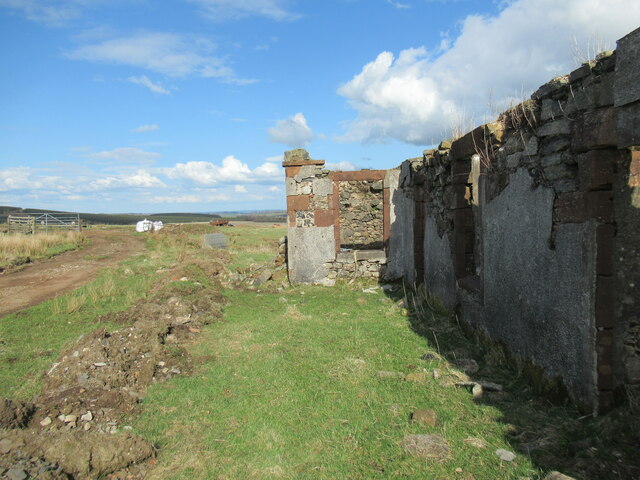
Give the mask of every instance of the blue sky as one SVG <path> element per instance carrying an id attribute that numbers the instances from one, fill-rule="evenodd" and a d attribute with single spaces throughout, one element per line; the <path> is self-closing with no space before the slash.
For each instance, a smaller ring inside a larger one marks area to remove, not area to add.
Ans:
<path id="1" fill-rule="evenodd" d="M 634 0 L 525 0 L 501 1 L 457 0 L 0 0 L 0 205 L 92 212 L 124 212 L 219 211 L 285 208 L 282 162 L 283 151 L 302 146 L 334 168 L 391 168 L 448 136 L 453 128 L 466 129 L 493 118 L 504 107 L 529 96 L 535 88 L 555 76 L 567 73 L 601 49 L 614 49 L 616 40 L 640 25 L 640 2 Z"/>

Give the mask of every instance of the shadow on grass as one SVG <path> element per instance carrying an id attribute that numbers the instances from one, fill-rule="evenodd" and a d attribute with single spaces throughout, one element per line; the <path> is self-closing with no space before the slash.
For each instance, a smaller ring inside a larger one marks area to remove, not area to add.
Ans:
<path id="1" fill-rule="evenodd" d="M 447 362 L 457 377 L 450 378 L 446 372 L 434 371 L 434 378 L 439 377 L 442 388 L 466 388 L 476 401 L 498 409 L 502 415 L 500 420 L 507 425 L 506 439 L 515 453 L 529 457 L 535 466 L 545 472 L 558 471 L 579 479 L 640 479 L 640 416 L 625 405 L 603 416 L 586 415 L 573 406 L 555 389 L 543 391 L 529 369 L 515 361 L 500 345 L 470 333 L 456 316 L 447 311 L 421 287 L 414 289 L 401 284 L 393 284 L 392 288 L 384 287 L 385 294 L 394 301 L 403 303 L 410 328 L 417 334 L 425 338 L 432 349 Z M 500 385 L 501 391 L 492 385 L 479 391 L 478 386 L 473 394 L 473 384 L 488 382 Z"/>

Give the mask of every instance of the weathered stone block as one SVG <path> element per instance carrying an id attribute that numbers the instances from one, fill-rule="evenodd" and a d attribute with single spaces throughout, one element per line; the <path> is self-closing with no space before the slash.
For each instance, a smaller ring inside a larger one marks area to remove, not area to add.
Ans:
<path id="1" fill-rule="evenodd" d="M 383 182 L 383 186 L 385 189 L 390 188 L 397 188 L 399 183 L 400 168 L 396 168 L 394 169 L 388 170 L 384 178 Z"/>
<path id="2" fill-rule="evenodd" d="M 538 137 L 542 137 L 560 135 L 567 135 L 571 133 L 571 121 L 567 118 L 558 118 L 560 119 L 553 120 L 546 123 L 537 129 L 536 133 Z"/>
<path id="3" fill-rule="evenodd" d="M 572 150 L 575 152 L 583 152 L 591 149 L 605 147 L 616 147 L 618 142 L 617 131 L 618 116 L 615 108 L 610 107 L 607 107 L 596 110 L 585 112 L 577 117 L 573 123 L 572 130 Z"/>
<path id="4" fill-rule="evenodd" d="M 285 183 L 286 195 L 288 196 L 297 195 L 297 182 L 292 178 L 287 178 L 285 179 Z"/>
<path id="5" fill-rule="evenodd" d="M 295 177 L 300 171 L 301 167 L 302 166 L 286 166 L 285 169 L 285 175 L 287 179 Z"/>
<path id="6" fill-rule="evenodd" d="M 542 86 L 535 92 L 531 96 L 532 99 L 542 99 L 554 95 L 567 88 L 567 86 L 569 83 L 569 75 L 557 77 L 551 80 Z"/>
<path id="7" fill-rule="evenodd" d="M 540 117 L 541 121 L 546 122 L 550 120 L 555 120 L 556 118 L 560 118 L 566 115 L 566 102 L 556 99 L 546 98 L 542 100 Z"/>
<path id="8" fill-rule="evenodd" d="M 284 163 L 289 164 L 300 161 L 305 161 L 310 160 L 310 156 L 308 152 L 304 149 L 293 149 L 295 150 L 285 151 L 284 154 Z"/>
<path id="9" fill-rule="evenodd" d="M 640 100 L 640 83 L 638 80 L 640 77 L 640 63 L 638 60 L 640 57 L 640 27 L 618 41 L 616 56 L 616 64 L 615 71 L 616 77 L 614 95 L 614 104 L 617 106 L 622 106 Z"/>
<path id="10" fill-rule="evenodd" d="M 589 62 L 585 62 L 579 67 L 573 71 L 569 75 L 569 82 L 572 83 L 587 77 L 591 74 L 592 64 Z"/>
<path id="11" fill-rule="evenodd" d="M 314 227 L 310 228 L 288 228 L 288 256 L 289 278 L 292 283 L 319 283 L 326 278 L 328 272 L 325 263 L 335 260 L 335 243 L 333 227 Z"/>
<path id="12" fill-rule="evenodd" d="M 360 250 L 356 252 L 356 261 L 364 261 L 382 263 L 386 263 L 386 256 L 384 250 Z"/>
<path id="13" fill-rule="evenodd" d="M 613 180 L 613 167 L 620 155 L 619 151 L 606 149 L 607 150 L 592 150 L 578 157 L 580 189 L 584 191 L 591 190 L 607 189 L 610 188 Z"/>
<path id="14" fill-rule="evenodd" d="M 586 221 L 589 217 L 587 209 L 585 205 L 585 194 L 582 192 L 572 192 L 559 195 L 555 201 L 555 205 L 558 223 L 580 223 Z"/>
<path id="15" fill-rule="evenodd" d="M 303 165 L 300 169 L 299 173 L 298 173 L 293 177 L 296 181 L 300 182 L 304 180 L 313 180 L 316 175 L 322 175 L 322 167 L 315 165 Z"/>
<path id="16" fill-rule="evenodd" d="M 294 211 L 309 210 L 310 195 L 293 195 L 287 197 L 287 209 L 290 211 Z"/>
<path id="17" fill-rule="evenodd" d="M 312 189 L 314 195 L 323 196 L 333 194 L 333 182 L 327 177 L 323 178 L 315 178 L 312 183 Z"/>
<path id="18" fill-rule="evenodd" d="M 497 147 L 502 142 L 505 131 L 505 125 L 501 122 L 493 122 L 480 126 L 453 142 L 450 152 L 452 160 L 460 160 L 470 157 L 475 154 L 485 154 L 492 151 L 493 147 Z"/>
<path id="19" fill-rule="evenodd" d="M 628 104 L 617 109 L 617 124 L 618 132 L 617 144 L 618 148 L 622 148 L 640 145 L 640 101 L 632 104 Z"/>
<path id="20" fill-rule="evenodd" d="M 326 227 L 333 226 L 336 221 L 336 217 L 332 211 L 320 209 L 316 209 L 314 212 L 314 222 L 316 226 L 321 227 Z"/>

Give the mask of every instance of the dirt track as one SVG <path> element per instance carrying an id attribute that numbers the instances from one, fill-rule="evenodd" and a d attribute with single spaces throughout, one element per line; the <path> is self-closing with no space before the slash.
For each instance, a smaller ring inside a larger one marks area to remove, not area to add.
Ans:
<path id="1" fill-rule="evenodd" d="M 116 264 L 132 255 L 142 252 L 144 248 L 144 237 L 134 235 L 131 230 L 109 229 L 105 230 L 88 230 L 84 233 L 91 243 L 89 246 L 29 265 L 19 271 L 0 274 L 0 317 L 37 304 L 72 290 L 94 279 L 101 269 Z"/>

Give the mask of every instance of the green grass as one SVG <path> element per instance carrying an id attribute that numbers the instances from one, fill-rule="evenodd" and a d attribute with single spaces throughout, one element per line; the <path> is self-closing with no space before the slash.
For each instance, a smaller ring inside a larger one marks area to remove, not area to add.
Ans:
<path id="1" fill-rule="evenodd" d="M 286 226 L 277 227 L 269 226 L 268 227 L 251 225 L 239 225 L 231 228 L 226 227 L 218 230 L 228 236 L 229 240 L 228 248 L 232 256 L 232 260 L 229 266 L 230 270 L 242 269 L 247 267 L 252 264 L 258 264 L 267 263 L 273 260 L 276 255 L 278 244 L 278 239 L 286 234 Z"/>
<path id="2" fill-rule="evenodd" d="M 125 263 L 121 268 L 103 271 L 96 280 L 70 293 L 4 317 L 0 321 L 0 396 L 22 400 L 30 400 L 40 389 L 42 375 L 56 359 L 64 348 L 76 340 L 78 336 L 101 327 L 111 330 L 122 327 L 111 323 L 94 324 L 94 319 L 99 315 L 123 310 L 143 296 L 150 286 L 151 275 L 139 275 L 146 269 L 142 257 Z M 128 274 L 124 271 L 138 272 L 138 274 Z"/>
<path id="3" fill-rule="evenodd" d="M 193 352 L 200 365 L 192 376 L 174 379 L 170 384 L 151 387 L 145 399 L 143 413 L 135 423 L 136 430 L 161 448 L 157 478 L 209 478 L 213 479 L 274 478 L 311 479 L 428 478 L 519 478 L 538 474 L 526 457 L 520 456 L 515 462 L 502 464 L 493 451 L 498 448 L 513 449 L 504 439 L 507 426 L 497 421 L 501 414 L 496 408 L 475 404 L 467 391 L 441 387 L 430 377 L 425 384 L 375 377 L 378 370 L 407 372 L 438 367 L 441 362 L 420 360 L 421 355 L 431 350 L 424 339 L 411 331 L 405 316 L 384 294 L 362 294 L 361 287 L 343 286 L 337 290 L 318 287 L 293 288 L 283 293 L 225 292 L 230 301 L 223 321 L 207 327 Z M 405 435 L 415 433 L 437 433 L 448 439 L 454 455 L 450 461 L 428 462 L 405 455 L 398 444 Z M 439 425 L 433 430 L 410 423 L 409 414 L 417 408 L 433 408 L 439 415 Z M 490 446 L 481 450 L 464 442 L 466 437 L 482 437 Z M 463 474 L 455 474 L 456 468 L 463 468 Z"/>

